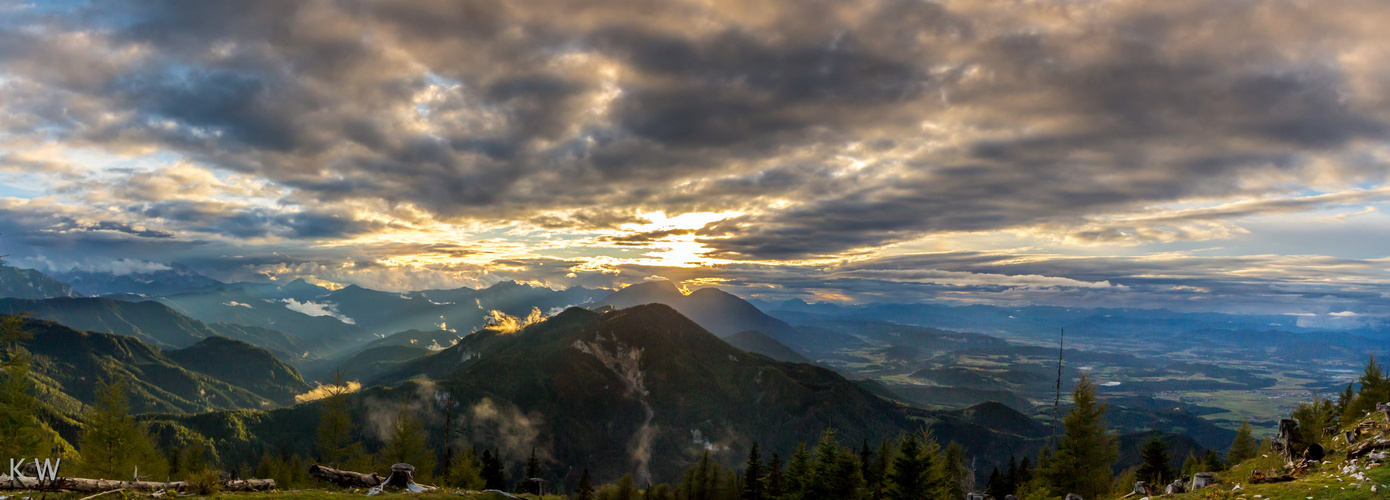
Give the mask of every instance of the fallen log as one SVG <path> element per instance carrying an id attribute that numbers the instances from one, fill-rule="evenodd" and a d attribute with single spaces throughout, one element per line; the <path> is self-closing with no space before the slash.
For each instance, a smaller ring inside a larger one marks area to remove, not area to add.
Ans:
<path id="1" fill-rule="evenodd" d="M 337 469 L 319 465 L 312 465 L 309 471 L 310 476 L 317 479 L 331 482 L 343 487 L 362 487 L 371 488 L 383 484 L 383 478 L 374 472 L 369 475 L 356 472 Z"/>
<path id="2" fill-rule="evenodd" d="M 1370 440 L 1364 441 L 1359 444 L 1352 447 L 1347 450 L 1347 458 L 1357 458 L 1379 450 L 1390 449 L 1390 439 L 1382 439 L 1380 440 Z"/>
<path id="3" fill-rule="evenodd" d="M 189 486 L 185 481 L 163 482 L 141 481 L 128 481 L 61 477 L 42 481 L 36 478 L 28 477 L 11 478 L 5 475 L 0 475 L 0 490 L 66 491 L 84 493 L 93 493 L 106 492 L 120 489 L 141 492 L 170 491 L 185 492 Z M 245 492 L 274 490 L 276 486 L 274 479 L 249 479 L 223 482 L 223 489 L 227 491 Z"/>

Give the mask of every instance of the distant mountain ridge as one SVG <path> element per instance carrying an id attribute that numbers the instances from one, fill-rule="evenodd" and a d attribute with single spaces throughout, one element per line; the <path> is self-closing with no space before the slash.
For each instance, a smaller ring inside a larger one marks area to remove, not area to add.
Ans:
<path id="1" fill-rule="evenodd" d="M 105 272 L 74 270 L 52 273 L 55 278 L 72 285 L 75 290 L 85 295 L 96 296 L 110 294 L 136 294 L 150 296 L 165 295 L 224 286 L 222 282 L 200 274 L 185 266 L 176 263 L 163 269 L 135 272 Z"/>
<path id="2" fill-rule="evenodd" d="M 132 336 L 154 346 L 181 348 L 190 346 L 217 333 L 201 322 L 189 318 L 160 303 L 154 302 L 128 302 L 105 298 L 57 298 L 38 300 L 0 299 L 0 314 L 14 315 L 23 312 L 37 318 L 55 321 L 76 329 Z"/>
<path id="3" fill-rule="evenodd" d="M 789 347 L 798 348 L 796 329 L 782 321 L 767 315 L 750 303 L 736 296 L 715 288 L 700 289 L 686 295 L 670 281 L 662 280 L 631 285 L 612 293 L 594 305 L 594 307 L 609 306 L 619 309 L 645 304 L 658 303 L 668 305 L 716 335 L 724 337 L 748 330 L 758 331 Z"/>
<path id="4" fill-rule="evenodd" d="M 81 296 L 71 286 L 51 277 L 40 271 L 32 269 L 21 269 L 0 264 L 0 298 L 35 299 L 42 299 L 56 297 L 76 297 Z"/>

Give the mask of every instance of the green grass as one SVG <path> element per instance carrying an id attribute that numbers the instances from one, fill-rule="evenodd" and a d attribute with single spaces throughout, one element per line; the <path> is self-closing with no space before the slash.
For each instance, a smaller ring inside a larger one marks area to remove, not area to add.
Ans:
<path id="1" fill-rule="evenodd" d="M 302 489 L 300 490 L 278 490 L 270 492 L 246 493 L 219 493 L 210 495 L 166 496 L 166 498 L 184 498 L 198 500 L 226 499 L 231 500 L 312 500 L 366 498 L 365 489 Z M 492 492 L 462 492 L 456 489 L 440 489 L 433 491 L 415 494 L 394 492 L 375 496 L 373 498 L 397 498 L 416 500 L 461 500 L 504 500 L 508 497 Z M 28 497 L 49 500 L 80 500 L 90 494 L 71 493 L 58 493 L 20 492 L 6 491 L 1 496 L 8 496 L 14 499 Z M 142 493 L 117 492 L 97 497 L 103 500 L 128 500 L 150 498 L 148 494 Z M 565 500 L 569 497 L 558 495 L 539 496 L 531 494 L 516 494 L 516 496 L 530 500 Z"/>
<path id="2" fill-rule="evenodd" d="M 1332 452 L 1323 460 L 1327 463 L 1316 466 L 1305 475 L 1292 482 L 1254 485 L 1248 484 L 1247 479 L 1254 470 L 1276 472 L 1283 466 L 1283 461 L 1266 450 L 1261 450 L 1261 456 L 1248 460 L 1217 476 L 1218 482 L 1216 486 L 1184 494 L 1165 497 L 1180 500 L 1306 500 L 1310 498 L 1318 500 L 1353 500 L 1390 498 L 1390 465 L 1382 464 L 1367 468 L 1368 460 L 1363 457 L 1357 462 L 1359 472 L 1365 475 L 1366 481 L 1359 481 L 1341 470 L 1346 463 L 1346 452 L 1334 444 Z M 1385 425 L 1383 417 L 1376 415 L 1371 417 Z M 1377 491 L 1371 492 L 1371 485 L 1376 485 Z M 1239 490 L 1232 490 L 1237 485 L 1241 486 Z"/>

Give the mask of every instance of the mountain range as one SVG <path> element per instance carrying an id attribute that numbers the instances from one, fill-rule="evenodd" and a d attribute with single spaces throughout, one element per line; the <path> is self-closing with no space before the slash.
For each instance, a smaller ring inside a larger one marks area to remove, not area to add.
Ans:
<path id="1" fill-rule="evenodd" d="M 55 279 L 39 271 L 31 269 L 23 269 L 0 265 L 0 298 L 39 299 L 54 297 L 75 297 L 79 295 L 71 286 Z"/>
<path id="2" fill-rule="evenodd" d="M 730 467 L 742 460 L 751 441 L 787 456 L 795 445 L 834 427 L 844 442 L 874 441 L 927 427 L 942 441 L 959 441 L 976 458 L 988 464 L 1035 453 L 1051 433 L 1035 415 L 1036 400 L 1054 384 L 1056 348 L 1026 344 L 1028 330 L 1058 321 L 1107 327 L 1127 322 L 1095 318 L 1094 312 L 1043 308 L 1024 330 L 996 328 L 1010 338 L 964 330 L 965 324 L 1000 326 L 1005 309 L 986 307 L 940 308 L 908 305 L 849 307 L 791 301 L 762 307 L 712 287 L 689 292 L 668 281 L 650 281 L 611 292 L 578 288 L 559 290 L 505 281 L 483 289 L 463 288 L 396 293 L 351 286 L 334 289 L 299 280 L 271 283 L 211 283 L 175 273 L 181 285 L 131 284 L 108 279 L 104 297 L 86 298 L 60 286 L 37 287 L 60 296 L 0 299 L 0 314 L 29 313 L 37 375 L 54 428 L 67 437 L 100 376 L 131 379 L 134 404 L 167 440 L 206 435 L 224 459 L 251 462 L 266 452 L 313 455 L 318 405 L 295 400 L 337 368 L 365 385 L 350 404 L 370 449 L 381 446 L 382 427 L 403 400 L 412 401 L 431 435 L 442 434 L 441 412 L 455 411 L 469 429 L 461 441 L 505 450 L 512 461 L 529 452 L 515 443 L 536 445 L 547 464 L 593 468 L 604 482 L 627 473 L 667 481 L 706 452 Z M 1224 447 L 1232 431 L 1203 418 L 1212 409 L 1128 395 L 1185 389 L 1258 390 L 1275 382 L 1260 371 L 1152 356 L 1111 353 L 1089 347 L 1064 349 L 1067 379 L 1094 368 L 1127 380 L 1101 389 L 1118 403 L 1106 418 L 1132 449 L 1155 428 L 1183 450 Z M 1243 342 L 1274 342 L 1273 355 L 1296 356 L 1296 347 L 1310 341 L 1303 332 L 1272 335 L 1209 328 L 1215 317 L 1139 313 L 1135 318 L 1159 318 L 1145 332 L 1205 324 L 1213 336 Z M 1375 344 L 1366 337 L 1339 331 L 1324 352 L 1344 355 Z M 519 329 L 490 325 L 494 311 L 517 317 L 547 318 Z M 1087 343 L 1128 337 L 1082 328 Z M 451 411 L 434 403 L 455 401 Z M 573 472 L 554 470 L 554 480 Z"/>

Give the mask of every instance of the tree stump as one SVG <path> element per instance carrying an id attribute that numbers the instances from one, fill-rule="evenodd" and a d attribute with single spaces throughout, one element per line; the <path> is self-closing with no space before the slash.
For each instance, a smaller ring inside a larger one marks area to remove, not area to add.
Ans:
<path id="1" fill-rule="evenodd" d="M 381 486 L 384 489 L 403 489 L 412 492 L 420 492 L 435 489 L 433 487 L 420 485 L 415 482 L 413 477 L 413 473 L 416 469 L 413 465 L 402 463 L 396 463 L 391 468 L 391 473 Z"/>

